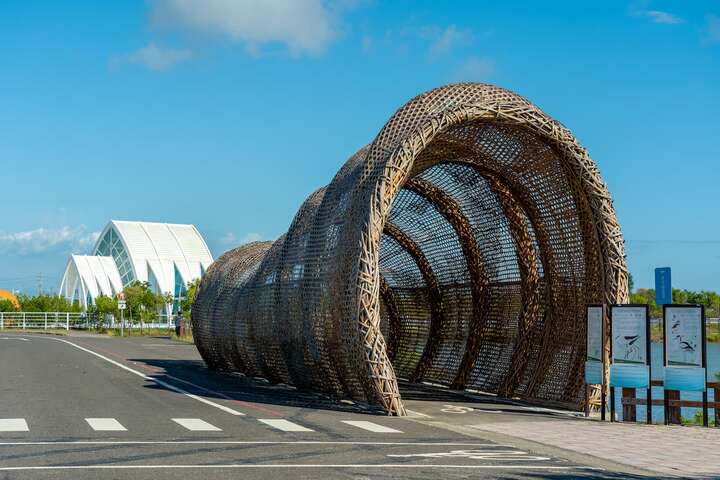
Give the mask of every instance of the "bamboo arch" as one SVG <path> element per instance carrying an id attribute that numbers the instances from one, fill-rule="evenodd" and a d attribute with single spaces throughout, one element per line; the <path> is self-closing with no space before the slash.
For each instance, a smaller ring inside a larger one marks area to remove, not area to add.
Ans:
<path id="1" fill-rule="evenodd" d="M 484 84 L 459 84 L 438 88 L 414 98 L 394 114 L 371 144 L 352 156 L 328 186 L 313 193 L 300 208 L 287 233 L 275 242 L 255 242 L 226 253 L 210 267 L 202 281 L 192 314 L 195 342 L 209 367 L 235 371 L 381 407 L 389 414 L 405 414 L 398 378 L 414 382 L 429 381 L 458 389 L 471 388 L 550 403 L 578 404 L 583 384 L 585 304 L 598 302 L 615 303 L 627 300 L 627 278 L 623 240 L 609 194 L 593 161 L 568 130 L 523 98 L 507 90 Z"/>

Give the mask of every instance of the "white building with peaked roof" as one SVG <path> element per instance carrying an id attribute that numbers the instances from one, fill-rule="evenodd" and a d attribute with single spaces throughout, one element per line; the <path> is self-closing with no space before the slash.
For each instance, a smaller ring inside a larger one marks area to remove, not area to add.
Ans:
<path id="1" fill-rule="evenodd" d="M 96 297 L 100 295 L 114 296 L 126 286 L 136 281 L 148 282 L 153 290 L 159 293 L 169 293 L 177 300 L 185 294 L 187 284 L 201 277 L 213 261 L 212 256 L 205 242 L 194 225 L 122 221 L 111 221 L 102 231 L 91 255 L 72 255 L 68 262 L 61 284 L 59 293 L 71 301 L 77 300 L 84 308 L 94 303 Z"/>

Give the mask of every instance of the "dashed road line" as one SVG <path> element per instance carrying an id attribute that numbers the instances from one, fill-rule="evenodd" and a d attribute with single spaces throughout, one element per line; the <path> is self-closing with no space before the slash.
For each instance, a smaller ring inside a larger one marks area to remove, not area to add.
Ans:
<path id="1" fill-rule="evenodd" d="M 402 431 L 367 421 L 357 421 L 343 420 L 342 422 L 349 425 L 372 432 L 379 433 L 403 433 Z"/>
<path id="2" fill-rule="evenodd" d="M 209 405 L 236 416 L 243 416 L 245 414 L 225 406 L 191 393 L 181 388 L 145 374 L 120 363 L 94 351 L 71 342 L 61 339 L 52 339 L 54 340 L 65 343 L 78 349 L 95 356 L 105 361 L 147 380 L 155 383 L 167 389 L 177 392 L 202 403 Z"/>
<path id="3" fill-rule="evenodd" d="M 223 430 L 201 419 L 195 418 L 173 418 L 172 420 L 182 426 L 188 430 L 193 431 L 221 431 Z"/>
<path id="4" fill-rule="evenodd" d="M 6 419 L 0 419 L 0 432 L 25 432 L 29 431 L 28 425 L 25 419 L 21 418 L 10 418 Z"/>
<path id="5" fill-rule="evenodd" d="M 308 428 L 298 424 L 282 419 L 258 419 L 259 421 L 272 427 L 279 430 L 287 432 L 313 432 L 314 430 Z"/>
<path id="6" fill-rule="evenodd" d="M 86 421 L 94 431 L 127 431 L 127 429 L 117 420 L 113 418 L 85 418 Z"/>

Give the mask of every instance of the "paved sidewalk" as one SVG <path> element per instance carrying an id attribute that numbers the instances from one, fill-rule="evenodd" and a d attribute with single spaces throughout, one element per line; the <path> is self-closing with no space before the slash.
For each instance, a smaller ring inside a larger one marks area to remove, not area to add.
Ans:
<path id="1" fill-rule="evenodd" d="M 586 420 L 552 421 L 537 420 L 523 423 L 485 423 L 471 426 L 472 428 L 511 436 L 609 460 L 665 475 L 701 478 L 720 478 L 720 429 L 691 427 L 612 423 Z"/>

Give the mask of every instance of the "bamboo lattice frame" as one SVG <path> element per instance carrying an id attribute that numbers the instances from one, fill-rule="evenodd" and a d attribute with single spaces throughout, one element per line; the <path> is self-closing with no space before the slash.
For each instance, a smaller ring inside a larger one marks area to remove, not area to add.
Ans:
<path id="1" fill-rule="evenodd" d="M 609 194 L 593 161 L 568 130 L 523 98 L 507 90 L 485 84 L 459 84 L 439 88 L 416 97 L 395 113 L 371 144 L 352 156 L 328 186 L 317 191 L 302 205 L 286 235 L 274 242 L 255 242 L 225 253 L 203 277 L 192 315 L 196 345 L 209 366 L 243 373 L 381 407 L 389 414 L 405 414 L 397 378 L 476 389 L 545 402 L 578 404 L 582 395 L 586 303 L 621 303 L 627 299 L 627 278 L 623 240 Z"/>

